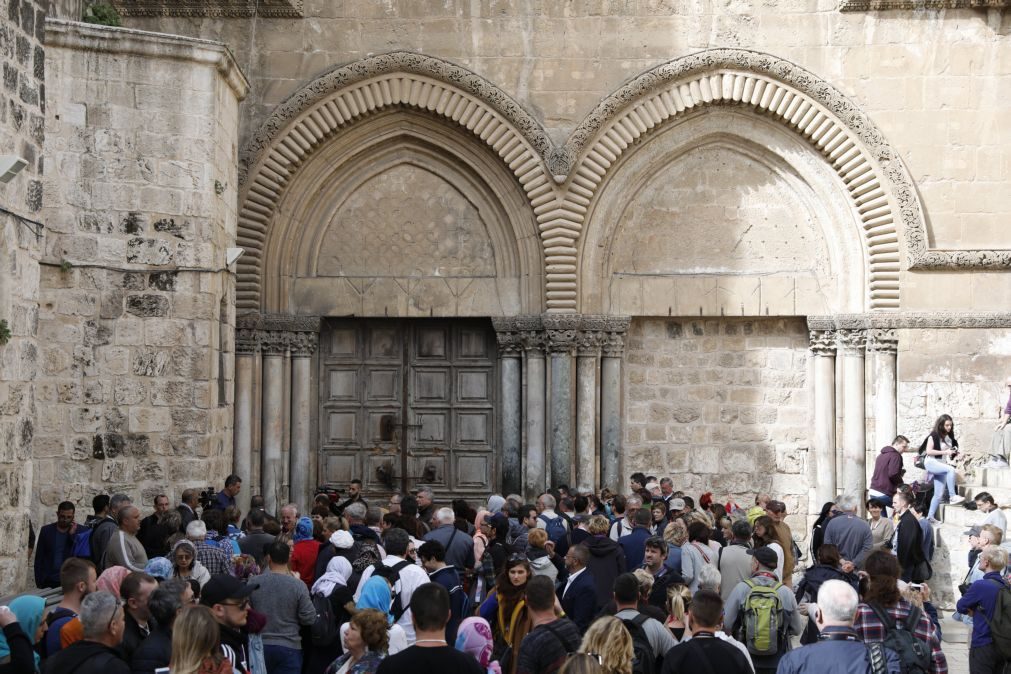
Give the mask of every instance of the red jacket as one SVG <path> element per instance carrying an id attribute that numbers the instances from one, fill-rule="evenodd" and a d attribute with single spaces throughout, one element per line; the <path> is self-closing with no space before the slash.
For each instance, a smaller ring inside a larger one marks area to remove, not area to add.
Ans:
<path id="1" fill-rule="evenodd" d="M 306 583 L 307 587 L 311 589 L 315 579 L 314 577 L 315 565 L 321 544 L 317 541 L 311 539 L 294 543 L 289 562 L 291 570 L 298 573 L 301 580 Z"/>
<path id="2" fill-rule="evenodd" d="M 885 446 L 876 459 L 873 473 L 869 487 L 874 490 L 890 496 L 894 495 L 898 486 L 902 483 L 902 474 L 903 466 L 902 455 L 893 446 Z"/>

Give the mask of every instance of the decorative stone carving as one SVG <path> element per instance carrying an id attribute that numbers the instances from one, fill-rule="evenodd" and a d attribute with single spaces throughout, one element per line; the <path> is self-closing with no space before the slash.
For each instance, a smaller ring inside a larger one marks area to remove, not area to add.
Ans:
<path id="1" fill-rule="evenodd" d="M 517 321 L 513 318 L 493 318 L 492 322 L 495 329 L 499 352 L 499 356 L 503 358 L 512 358 L 521 357 L 523 350 L 522 336 L 517 326 Z"/>
<path id="2" fill-rule="evenodd" d="M 867 331 L 867 350 L 873 352 L 897 354 L 897 332 L 893 329 L 872 329 Z"/>
<path id="3" fill-rule="evenodd" d="M 299 18 L 303 17 L 303 0 L 115 0 L 114 4 L 118 12 L 124 16 L 200 17 L 246 18 L 255 16 L 268 17 L 284 17 Z"/>
<path id="4" fill-rule="evenodd" d="M 280 331 L 261 330 L 257 332 L 257 340 L 264 355 L 282 355 L 288 351 L 290 343 L 290 337 L 288 333 Z"/>
<path id="5" fill-rule="evenodd" d="M 839 10 L 845 12 L 869 11 L 904 10 L 915 9 L 919 10 L 928 9 L 938 10 L 943 9 L 962 9 L 966 8 L 983 9 L 1002 9 L 1011 8 L 1011 0 L 843 0 Z"/>
<path id="6" fill-rule="evenodd" d="M 867 342 L 867 330 L 848 330 L 838 330 L 836 334 L 840 350 L 846 353 L 863 353 Z"/>
<path id="7" fill-rule="evenodd" d="M 815 355 L 826 356 L 834 356 L 837 348 L 836 333 L 834 330 L 818 330 L 812 329 L 810 332 L 810 349 Z"/>
<path id="8" fill-rule="evenodd" d="M 235 350 L 236 354 L 250 354 L 255 353 L 260 349 L 257 331 L 249 329 L 237 329 L 235 337 Z"/>
<path id="9" fill-rule="evenodd" d="M 882 329 L 893 330 L 897 329 L 950 328 L 1011 328 L 1011 312 L 902 312 L 893 313 L 841 314 L 833 316 L 811 316 L 806 320 L 810 330 L 850 329 Z"/>
<path id="10" fill-rule="evenodd" d="M 296 332 L 294 333 L 289 333 L 289 347 L 293 356 L 311 356 L 315 351 L 318 345 L 318 334 L 314 332 Z"/>
<path id="11" fill-rule="evenodd" d="M 630 317 L 608 317 L 605 323 L 605 336 L 601 346 L 603 356 L 620 358 L 624 353 L 624 337 L 627 332 L 631 320 Z"/>
<path id="12" fill-rule="evenodd" d="M 547 348 L 550 353 L 572 353 L 575 349 L 580 320 L 579 315 L 546 315 L 542 319 L 546 333 L 547 341 Z"/>
<path id="13" fill-rule="evenodd" d="M 580 321 L 580 328 L 576 340 L 577 355 L 584 357 L 594 357 L 600 354 L 601 348 L 607 337 L 606 333 L 608 317 L 604 316 L 584 315 Z"/>

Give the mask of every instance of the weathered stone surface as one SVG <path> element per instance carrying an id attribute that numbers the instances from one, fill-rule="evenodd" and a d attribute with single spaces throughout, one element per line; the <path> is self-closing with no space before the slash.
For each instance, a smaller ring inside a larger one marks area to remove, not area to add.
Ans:
<path id="1" fill-rule="evenodd" d="M 165 296 L 149 294 L 141 294 L 137 295 L 129 295 L 126 299 L 126 312 L 142 318 L 161 317 L 167 316 L 169 311 L 169 299 Z"/>

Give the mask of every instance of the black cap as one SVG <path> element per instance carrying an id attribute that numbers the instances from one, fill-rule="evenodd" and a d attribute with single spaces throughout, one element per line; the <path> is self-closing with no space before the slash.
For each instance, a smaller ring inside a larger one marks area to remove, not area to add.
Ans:
<path id="1" fill-rule="evenodd" d="M 754 556 L 761 565 L 769 569 L 775 569 L 778 563 L 778 557 L 775 551 L 767 546 L 765 546 L 746 550 L 748 554 Z M 206 593 L 206 587 L 204 591 Z"/>
<path id="2" fill-rule="evenodd" d="M 223 603 L 228 600 L 238 600 L 245 599 L 253 592 L 254 588 L 227 574 L 216 574 L 209 579 L 202 589 L 200 603 L 206 606 L 212 606 Z"/>

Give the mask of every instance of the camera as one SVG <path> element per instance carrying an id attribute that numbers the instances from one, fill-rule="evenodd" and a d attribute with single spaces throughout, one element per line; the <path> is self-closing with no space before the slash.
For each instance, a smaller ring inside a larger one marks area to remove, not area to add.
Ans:
<path id="1" fill-rule="evenodd" d="M 213 507 L 215 504 L 217 499 L 214 487 L 208 487 L 199 493 L 198 498 L 201 509 L 206 510 Z"/>
<path id="2" fill-rule="evenodd" d="M 339 501 L 343 491 L 332 484 L 325 484 L 317 487 L 314 496 L 325 495 L 328 497 L 331 503 Z"/>

